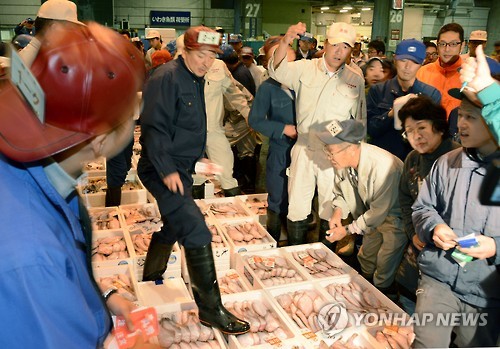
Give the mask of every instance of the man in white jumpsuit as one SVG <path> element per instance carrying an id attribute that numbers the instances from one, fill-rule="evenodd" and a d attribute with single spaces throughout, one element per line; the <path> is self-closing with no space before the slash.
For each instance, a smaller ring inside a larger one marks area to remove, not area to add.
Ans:
<path id="1" fill-rule="evenodd" d="M 356 39 L 355 29 L 347 23 L 333 23 L 327 33 L 327 41 L 323 57 L 317 59 L 288 62 L 285 58 L 288 45 L 306 32 L 306 26 L 299 22 L 288 29 L 268 65 L 269 73 L 271 77 L 294 90 L 296 94 L 296 110 L 298 139 L 291 152 L 291 162 L 288 185 L 289 197 L 289 207 L 287 227 L 288 231 L 288 241 L 290 245 L 304 243 L 308 225 L 307 217 L 311 211 L 311 203 L 317 186 L 318 192 L 319 214 L 321 219 L 320 228 L 320 241 L 324 238 L 332 212 L 332 208 L 334 171 L 323 153 L 323 145 L 317 136 L 318 125 L 327 121 L 354 119 L 366 120 L 366 113 L 364 79 L 344 62 L 350 55 Z"/>
<path id="2" fill-rule="evenodd" d="M 229 104 L 235 109 L 239 111 L 247 121 L 250 109 L 244 94 L 240 90 L 224 62 L 217 58 L 208 72 L 205 76 L 205 85 L 204 89 L 207 118 L 207 140 L 206 151 L 209 159 L 223 168 L 222 172 L 218 177 L 225 196 L 233 196 L 242 194 L 237 181 L 233 176 L 234 156 L 229 142 L 225 134 L 225 129 L 223 125 L 224 109 L 224 96 Z"/>

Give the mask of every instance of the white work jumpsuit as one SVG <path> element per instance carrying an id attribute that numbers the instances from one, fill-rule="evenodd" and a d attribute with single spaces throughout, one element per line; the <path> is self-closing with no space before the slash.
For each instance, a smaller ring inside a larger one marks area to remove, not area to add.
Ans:
<path id="1" fill-rule="evenodd" d="M 223 125 L 224 109 L 224 98 L 247 119 L 250 110 L 244 95 L 236 85 L 234 79 L 223 61 L 216 59 L 210 69 L 205 76 L 205 85 L 204 89 L 207 119 L 207 138 L 206 151 L 209 159 L 223 168 L 222 174 L 218 176 L 222 189 L 230 189 L 238 186 L 237 180 L 233 176 L 234 159 L 230 144 L 225 134 L 225 129 Z"/>
<path id="2" fill-rule="evenodd" d="M 321 219 L 330 220 L 332 213 L 331 201 L 333 197 L 334 170 L 323 152 L 323 144 L 317 136 L 318 130 L 319 124 L 334 120 L 342 121 L 351 118 L 355 119 L 366 120 L 366 108 L 364 86 L 364 79 L 350 67 L 344 64 L 338 71 L 332 74 L 328 72 L 323 58 L 288 62 L 284 59 L 275 71 L 273 67 L 274 61 L 274 55 L 268 65 L 268 72 L 271 77 L 294 90 L 296 94 L 296 111 L 298 138 L 291 152 L 291 165 L 289 171 L 288 189 L 289 193 L 289 206 L 288 219 L 294 222 L 306 219 L 311 211 L 311 203 L 317 185 L 318 191 L 319 215 Z"/>

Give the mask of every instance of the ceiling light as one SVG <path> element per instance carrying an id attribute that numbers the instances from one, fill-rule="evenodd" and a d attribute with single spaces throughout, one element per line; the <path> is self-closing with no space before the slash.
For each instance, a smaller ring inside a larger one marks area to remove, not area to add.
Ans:
<path id="1" fill-rule="evenodd" d="M 322 7 L 319 9 L 323 10 L 327 10 L 331 9 L 327 6 L 323 6 L 325 7 Z"/>
<path id="2" fill-rule="evenodd" d="M 354 8 L 352 6 L 348 5 L 346 6 L 344 6 L 343 9 L 347 10 L 351 10 Z"/>
<path id="3" fill-rule="evenodd" d="M 321 13 L 324 13 L 324 11 L 321 11 Z"/>
<path id="4" fill-rule="evenodd" d="M 346 9 L 342 9 L 338 11 L 341 13 L 345 13 L 349 11 Z"/>
<path id="5" fill-rule="evenodd" d="M 362 11 L 369 11 L 372 9 L 370 8 L 361 8 Z"/>

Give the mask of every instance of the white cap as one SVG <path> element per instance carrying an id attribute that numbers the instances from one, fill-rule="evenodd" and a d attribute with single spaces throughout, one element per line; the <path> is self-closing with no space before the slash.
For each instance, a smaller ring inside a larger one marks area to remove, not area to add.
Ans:
<path id="1" fill-rule="evenodd" d="M 41 5 L 37 14 L 37 17 L 49 19 L 59 20 L 63 20 L 83 25 L 83 22 L 78 21 L 77 14 L 77 7 L 75 3 L 71 1 L 67 0 L 48 0 Z"/>
<path id="2" fill-rule="evenodd" d="M 149 30 L 147 33 L 145 38 L 148 39 L 158 38 L 161 39 L 161 35 L 160 35 L 159 31 L 155 30 Z"/>
<path id="3" fill-rule="evenodd" d="M 487 41 L 487 31 L 477 30 L 471 32 L 469 40 L 478 41 Z"/>
<path id="4" fill-rule="evenodd" d="M 338 22 L 332 24 L 329 28 L 327 34 L 328 43 L 332 45 L 341 43 L 345 43 L 353 47 L 355 43 L 356 39 L 356 31 L 354 27 L 344 22 Z"/>

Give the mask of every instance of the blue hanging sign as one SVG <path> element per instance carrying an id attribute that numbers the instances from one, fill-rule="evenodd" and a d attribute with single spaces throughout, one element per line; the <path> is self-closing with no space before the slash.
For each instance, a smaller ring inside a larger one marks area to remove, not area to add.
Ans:
<path id="1" fill-rule="evenodd" d="M 150 11 L 150 19 L 151 27 L 162 27 L 183 26 L 187 27 L 191 26 L 191 12 L 167 11 Z"/>

